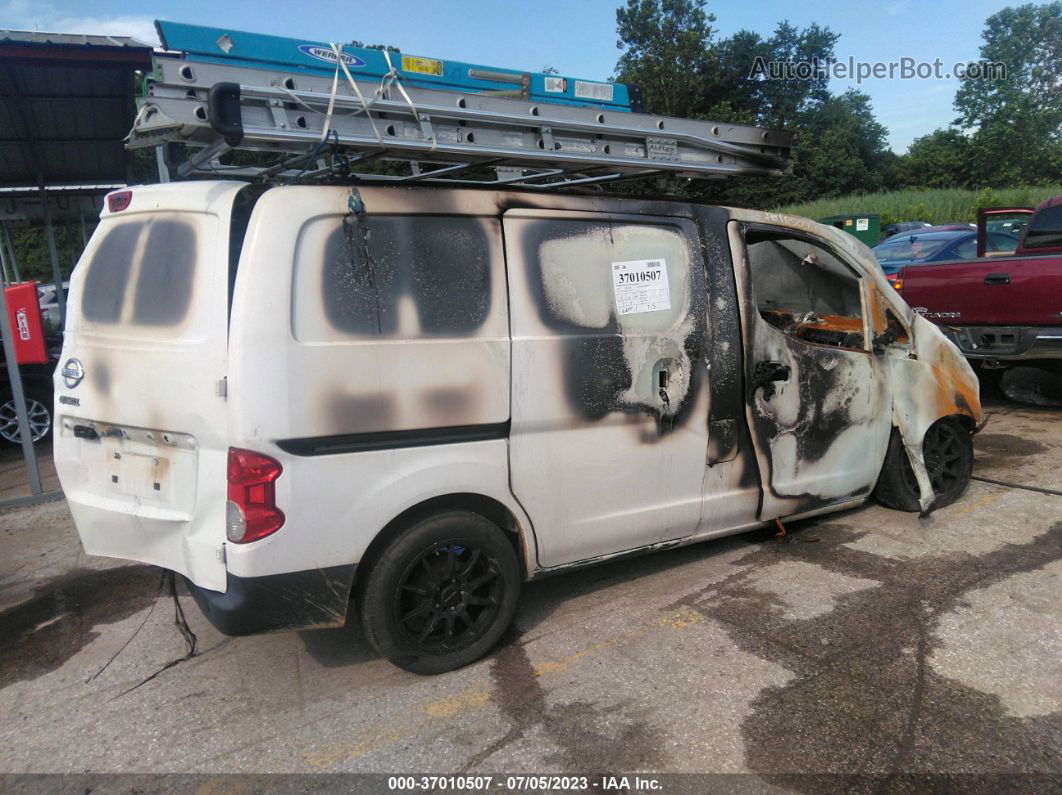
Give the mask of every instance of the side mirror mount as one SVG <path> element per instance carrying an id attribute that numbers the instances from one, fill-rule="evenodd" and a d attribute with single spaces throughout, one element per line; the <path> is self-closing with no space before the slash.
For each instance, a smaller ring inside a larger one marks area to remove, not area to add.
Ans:
<path id="1" fill-rule="evenodd" d="M 898 338 L 897 332 L 893 328 L 888 328 L 872 340 L 872 347 L 875 354 L 884 354 L 888 347 L 895 343 Z"/>

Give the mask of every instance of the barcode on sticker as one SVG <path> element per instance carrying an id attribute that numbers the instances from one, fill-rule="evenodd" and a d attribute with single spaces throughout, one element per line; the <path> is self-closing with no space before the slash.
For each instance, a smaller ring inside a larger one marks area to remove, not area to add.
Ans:
<path id="1" fill-rule="evenodd" d="M 671 304 L 666 264 L 664 259 L 611 262 L 615 298 L 618 313 L 622 316 L 634 313 L 657 311 L 671 309 Z"/>
<path id="2" fill-rule="evenodd" d="M 605 101 L 612 101 L 614 88 L 613 84 L 607 83 L 596 83 L 576 80 L 574 86 L 574 92 L 575 96 L 581 98 Z"/>

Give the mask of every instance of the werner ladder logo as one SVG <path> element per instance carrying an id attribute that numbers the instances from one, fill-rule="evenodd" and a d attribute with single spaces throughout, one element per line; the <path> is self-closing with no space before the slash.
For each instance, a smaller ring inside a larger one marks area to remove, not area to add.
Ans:
<path id="1" fill-rule="evenodd" d="M 329 48 L 316 45 L 304 44 L 297 48 L 303 53 L 313 58 L 334 64 L 337 61 L 335 52 Z M 343 62 L 349 67 L 360 68 L 366 65 L 365 61 L 357 57 L 344 52 L 342 55 Z"/>

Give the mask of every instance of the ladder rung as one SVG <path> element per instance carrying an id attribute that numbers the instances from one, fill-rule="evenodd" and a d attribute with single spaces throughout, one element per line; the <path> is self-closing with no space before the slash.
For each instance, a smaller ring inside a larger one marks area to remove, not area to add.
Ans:
<path id="1" fill-rule="evenodd" d="M 518 100 L 490 95 L 405 87 L 405 96 L 392 85 L 381 92 L 378 81 L 356 80 L 362 100 L 342 73 L 334 94 L 332 80 L 320 76 L 182 60 L 172 56 L 155 56 L 155 72 L 128 143 L 133 148 L 175 141 L 205 147 L 184 165 L 184 173 L 206 170 L 217 173 L 216 159 L 233 147 L 305 157 L 335 152 L 356 157 L 363 155 L 437 164 L 427 175 L 414 173 L 407 180 L 439 180 L 489 163 L 528 170 L 517 184 L 541 184 L 534 175 L 548 175 L 547 184 L 584 184 L 639 175 L 667 173 L 693 177 L 785 174 L 789 170 L 792 134 L 755 127 Z M 262 167 L 259 176 L 283 176 L 287 171 Z M 316 168 L 292 169 L 306 179 Z M 255 168 L 245 166 L 240 175 L 254 176 Z M 491 182 L 512 184 L 500 175 Z M 322 142 L 326 122 L 330 133 Z"/>

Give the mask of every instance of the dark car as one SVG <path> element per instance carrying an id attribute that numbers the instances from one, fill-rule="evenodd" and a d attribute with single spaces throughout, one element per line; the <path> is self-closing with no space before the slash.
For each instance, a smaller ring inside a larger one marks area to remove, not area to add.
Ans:
<path id="1" fill-rule="evenodd" d="M 923 234 L 931 232 L 954 231 L 967 231 L 976 230 L 976 224 L 959 222 L 932 225 L 925 222 L 908 222 L 904 224 L 896 224 L 890 226 L 911 226 L 913 228 L 883 235 L 879 242 L 883 242 L 899 235 L 910 234 Z M 917 223 L 918 227 L 913 225 Z"/>
<path id="2" fill-rule="evenodd" d="M 34 442 L 39 442 L 48 438 L 53 430 L 53 393 L 52 376 L 61 354 L 62 340 L 60 336 L 49 336 L 47 340 L 49 360 L 47 364 L 20 365 L 19 370 L 23 387 L 31 433 Z M 0 445 L 21 443 L 16 411 L 3 348 L 0 345 Z"/>
<path id="3" fill-rule="evenodd" d="M 920 221 L 909 221 L 905 222 L 898 222 L 889 224 L 882 228 L 879 243 L 893 236 L 906 232 L 919 232 L 931 226 L 930 222 Z"/>
<path id="4" fill-rule="evenodd" d="M 932 231 L 894 236 L 874 247 L 873 251 L 887 276 L 894 275 L 902 266 L 960 259 L 971 259 L 977 257 L 977 230 L 966 230 Z M 1006 252 L 1014 250 L 1014 237 L 1006 233 L 988 232 L 987 237 L 987 252 L 999 251 Z"/>

